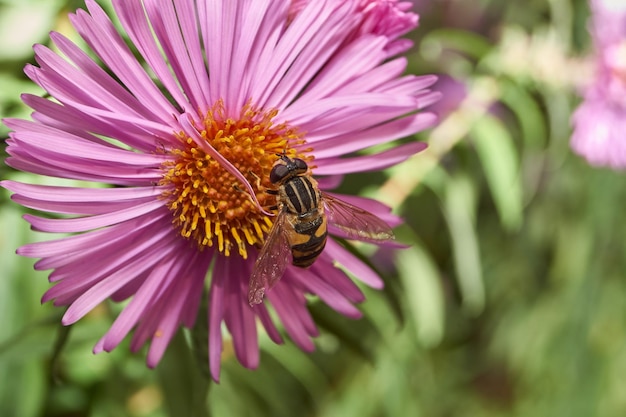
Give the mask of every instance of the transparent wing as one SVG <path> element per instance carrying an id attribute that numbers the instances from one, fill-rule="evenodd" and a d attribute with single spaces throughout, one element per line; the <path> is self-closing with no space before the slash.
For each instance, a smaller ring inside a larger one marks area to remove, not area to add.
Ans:
<path id="1" fill-rule="evenodd" d="M 325 211 L 329 223 L 336 227 L 345 233 L 349 238 L 369 242 L 378 243 L 394 239 L 394 235 L 391 227 L 380 218 L 369 212 L 344 201 L 322 192 Z"/>
<path id="2" fill-rule="evenodd" d="M 277 217 L 271 230 L 260 252 L 253 269 L 249 283 L 248 302 L 252 306 L 262 303 L 265 292 L 271 288 L 279 281 L 291 259 L 291 250 L 287 240 L 285 227 L 286 219 L 285 213 L 281 212 Z"/>

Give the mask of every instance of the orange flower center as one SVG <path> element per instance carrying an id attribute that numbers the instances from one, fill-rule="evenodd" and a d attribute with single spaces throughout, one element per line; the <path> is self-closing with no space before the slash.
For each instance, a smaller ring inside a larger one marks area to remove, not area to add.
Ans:
<path id="1" fill-rule="evenodd" d="M 173 223 L 182 236 L 194 242 L 201 249 L 216 244 L 220 252 L 229 257 L 234 246 L 243 258 L 247 258 L 247 245 L 261 245 L 272 225 L 272 219 L 261 212 L 240 181 L 200 147 L 192 137 L 184 132 L 179 132 L 175 134 L 181 145 L 168 151 L 173 158 L 164 164 L 164 175 L 159 184 L 166 187 L 163 197 L 168 201 L 167 205 L 173 214 Z M 305 143 L 299 133 L 285 123 L 274 125 L 272 121 L 278 110 L 261 111 L 245 105 L 238 120 L 225 117 L 223 103 L 219 102 L 204 117 L 203 128 L 199 133 L 201 137 L 234 166 L 249 182 L 260 205 L 266 209 L 276 204 L 275 197 L 263 191 L 273 186 L 269 181 L 269 174 L 279 154 L 310 159 L 297 154 L 292 145 Z"/>

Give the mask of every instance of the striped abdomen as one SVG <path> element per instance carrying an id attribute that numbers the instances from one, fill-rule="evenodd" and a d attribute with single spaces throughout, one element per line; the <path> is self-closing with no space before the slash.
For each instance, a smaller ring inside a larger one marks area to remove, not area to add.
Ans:
<path id="1" fill-rule="evenodd" d="M 293 227 L 293 231 L 287 235 L 292 252 L 294 266 L 309 267 L 323 251 L 327 236 L 327 225 L 320 194 L 315 180 L 306 176 L 296 176 L 285 182 L 279 189 L 279 195 L 290 222 Z"/>

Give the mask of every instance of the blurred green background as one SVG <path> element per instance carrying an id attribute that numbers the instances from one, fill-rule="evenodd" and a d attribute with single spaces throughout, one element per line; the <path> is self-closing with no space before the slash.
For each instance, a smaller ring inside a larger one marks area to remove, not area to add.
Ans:
<path id="1" fill-rule="evenodd" d="M 221 384 L 208 383 L 201 369 L 202 360 L 189 349 L 193 334 L 181 331 L 156 370 L 146 369 L 144 353 L 130 354 L 127 341 L 110 354 L 91 355 L 91 348 L 111 323 L 120 306 L 105 304 L 70 329 L 59 326 L 63 309 L 40 304 L 40 297 L 49 286 L 46 273 L 32 271 L 33 261 L 15 256 L 15 247 L 46 237 L 31 231 L 21 217 L 25 210 L 10 202 L 7 191 L 0 191 L 0 416 L 28 417 L 121 416 L 316 416 L 333 417 L 426 416 L 430 417 L 517 416 L 626 416 L 626 296 L 623 204 L 626 198 L 624 174 L 590 167 L 569 150 L 570 117 L 579 100 L 576 93 L 589 73 L 588 4 L 582 0 L 451 0 L 415 1 L 421 24 L 413 34 L 418 44 L 410 51 L 410 72 L 446 74 L 438 86 L 446 96 L 437 106 L 443 117 L 440 126 L 418 136 L 431 144 L 428 151 L 385 173 L 347 178 L 341 190 L 379 198 L 405 217 L 406 224 L 398 229 L 399 239 L 413 245 L 405 250 L 375 254 L 372 258 L 383 272 L 387 288 L 381 293 L 364 288 L 368 298 L 361 306 L 365 318 L 350 321 L 313 300 L 311 310 L 321 330 L 315 354 L 304 354 L 290 342 L 278 347 L 261 335 L 262 359 L 258 371 L 247 371 L 236 362 L 227 343 Z M 66 13 L 84 5 L 78 0 L 0 0 L 0 114 L 4 117 L 29 117 L 18 96 L 23 92 L 42 93 L 23 76 L 22 67 L 33 60 L 31 44 L 48 43 L 47 32 L 54 29 L 71 35 Z M 1 177 L 30 182 L 45 180 L 0 166 Z M 6 127 L 0 127 L 1 138 L 7 138 Z"/>

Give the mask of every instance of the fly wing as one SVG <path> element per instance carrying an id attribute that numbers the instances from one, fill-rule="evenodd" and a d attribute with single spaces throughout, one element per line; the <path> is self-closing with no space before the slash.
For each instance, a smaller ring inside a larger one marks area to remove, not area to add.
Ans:
<path id="1" fill-rule="evenodd" d="M 282 211 L 277 217 L 271 230 L 260 252 L 253 269 L 250 280 L 249 285 L 248 299 L 250 306 L 262 303 L 265 292 L 274 286 L 281 278 L 291 258 L 290 249 L 285 230 L 286 216 Z"/>
<path id="2" fill-rule="evenodd" d="M 391 227 L 380 218 L 369 212 L 323 192 L 324 209 L 328 219 L 328 222 L 342 231 L 351 239 L 377 243 L 394 239 L 394 235 Z"/>

